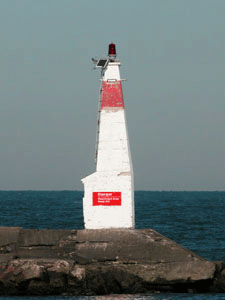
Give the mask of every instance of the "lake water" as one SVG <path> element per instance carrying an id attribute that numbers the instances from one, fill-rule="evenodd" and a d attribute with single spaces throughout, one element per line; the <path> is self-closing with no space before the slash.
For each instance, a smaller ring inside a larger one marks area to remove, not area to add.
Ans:
<path id="1" fill-rule="evenodd" d="M 169 238 L 197 253 L 209 260 L 220 261 L 225 261 L 225 192 L 161 192 L 135 191 L 135 208 L 136 228 L 151 228 L 159 232 Z M 0 226 L 20 226 L 26 228 L 83 229 L 82 201 L 83 192 L 77 191 L 0 191 Z M 108 300 L 112 299 L 135 300 L 147 299 L 150 300 L 179 300 L 184 299 L 186 300 L 225 299 L 225 294 L 153 294 L 151 295 L 121 295 L 93 297 L 26 297 L 25 300 L 35 300 L 39 299 L 46 300 L 57 299 L 72 300 L 82 299 L 87 300 L 91 299 Z M 0 297 L 0 300 L 18 300 L 25 299 L 20 297 Z"/>

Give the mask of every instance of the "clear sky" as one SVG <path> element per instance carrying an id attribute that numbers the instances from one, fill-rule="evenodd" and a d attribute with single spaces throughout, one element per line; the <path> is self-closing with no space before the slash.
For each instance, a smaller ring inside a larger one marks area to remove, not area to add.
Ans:
<path id="1" fill-rule="evenodd" d="M 116 43 L 118 56 L 122 61 L 121 76 L 128 79 L 123 85 L 130 143 L 134 168 L 136 190 L 225 190 L 225 55 L 225 0 L 219 0 L 92 0 L 1 0 L 0 7 L 0 190 L 83 190 L 83 185 L 79 180 L 95 171 L 94 158 L 97 117 L 97 102 L 99 87 L 99 71 L 92 69 L 91 57 L 103 57 L 107 55 L 108 44 L 112 41 Z"/>

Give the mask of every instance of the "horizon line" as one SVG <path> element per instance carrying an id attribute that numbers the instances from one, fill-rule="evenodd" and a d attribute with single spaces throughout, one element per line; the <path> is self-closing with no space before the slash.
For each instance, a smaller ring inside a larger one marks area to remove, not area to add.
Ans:
<path id="1" fill-rule="evenodd" d="M 84 192 L 83 190 L 61 189 L 57 190 L 57 189 L 36 189 L 0 189 L 0 192 Z M 225 190 L 187 190 L 152 190 L 140 189 L 136 189 L 135 192 L 225 192 Z"/>

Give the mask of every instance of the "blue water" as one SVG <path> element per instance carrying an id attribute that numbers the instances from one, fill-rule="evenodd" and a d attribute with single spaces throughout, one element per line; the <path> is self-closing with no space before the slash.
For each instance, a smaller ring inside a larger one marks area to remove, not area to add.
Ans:
<path id="1" fill-rule="evenodd" d="M 225 261 L 225 192 L 161 192 L 135 191 L 135 204 L 136 228 L 152 228 L 182 245 L 199 254 L 207 259 L 217 261 Z M 82 201 L 83 192 L 75 191 L 0 191 L 0 226 L 18 226 L 26 228 L 83 229 Z M 34 300 L 41 299 L 47 300 L 56 299 L 82 299 L 86 300 L 93 299 L 106 300 L 115 299 L 121 299 L 125 300 L 130 299 L 168 300 L 173 299 L 177 300 L 186 299 L 200 300 L 207 299 L 217 300 L 218 299 L 225 299 L 225 294 L 200 294 L 196 295 L 178 294 L 154 294 L 149 296 L 143 295 L 136 295 L 92 297 L 26 297 L 27 300 L 34 299 Z M 22 297 L 0 297 L 0 299 L 9 300 L 20 300 Z"/>

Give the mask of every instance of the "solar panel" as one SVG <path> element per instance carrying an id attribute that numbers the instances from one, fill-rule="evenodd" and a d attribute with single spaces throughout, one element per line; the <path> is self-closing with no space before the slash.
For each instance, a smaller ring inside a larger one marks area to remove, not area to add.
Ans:
<path id="1" fill-rule="evenodd" d="M 96 68 L 105 68 L 108 62 L 108 59 L 99 59 L 96 65 Z"/>

